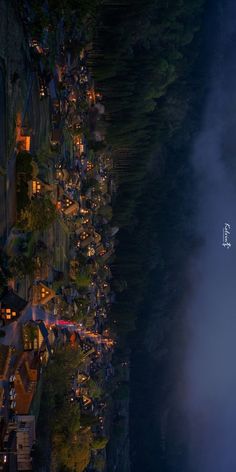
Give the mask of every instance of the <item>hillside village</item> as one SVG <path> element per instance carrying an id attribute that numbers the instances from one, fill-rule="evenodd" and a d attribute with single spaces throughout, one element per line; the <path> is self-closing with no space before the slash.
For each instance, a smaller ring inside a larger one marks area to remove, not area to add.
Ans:
<path id="1" fill-rule="evenodd" d="M 62 352 L 64 357 L 66 380 L 60 405 L 79 418 L 81 422 L 73 432 L 73 441 L 79 443 L 79 457 L 72 453 L 71 470 L 101 470 L 106 465 L 105 448 L 108 438 L 106 385 L 113 376 L 112 356 L 114 344 L 108 322 L 110 308 L 116 297 L 111 287 L 111 264 L 114 257 L 118 228 L 112 224 L 112 204 L 116 190 L 111 157 L 103 145 L 104 135 L 102 120 L 104 109 L 101 95 L 96 90 L 87 65 L 88 50 L 82 48 L 79 55 L 73 52 L 63 25 L 59 25 L 56 41 L 56 57 L 51 57 L 49 31 L 43 31 L 43 39 L 31 35 L 27 14 L 23 12 L 22 20 L 27 31 L 30 77 L 24 105 L 17 108 L 12 141 L 8 147 L 8 163 L 1 167 L 1 172 L 7 182 L 6 225 L 1 228 L 0 305 L 0 384 L 1 418 L 0 427 L 1 461 L 0 470 L 19 471 L 37 470 L 40 445 L 38 435 L 45 378 L 56 383 L 59 372 L 53 374 L 53 365 L 60 365 Z M 54 440 L 59 450 L 62 437 L 57 430 Z M 53 457 L 54 462 L 63 464 L 63 457 Z M 52 443 L 49 455 L 54 455 Z M 60 370 L 63 377 L 63 361 Z"/>

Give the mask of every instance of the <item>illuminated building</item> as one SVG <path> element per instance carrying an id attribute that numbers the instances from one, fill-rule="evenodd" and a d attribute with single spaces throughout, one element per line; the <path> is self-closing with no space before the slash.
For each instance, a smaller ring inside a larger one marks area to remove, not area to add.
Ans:
<path id="1" fill-rule="evenodd" d="M 23 347 L 25 351 L 30 350 L 39 351 L 44 339 L 39 327 L 35 322 L 31 321 L 29 321 L 22 326 L 22 331 Z"/>
<path id="2" fill-rule="evenodd" d="M 51 289 L 44 284 L 40 282 L 38 285 L 34 285 L 33 288 L 33 294 L 32 301 L 32 305 L 44 305 L 50 301 L 51 299 L 55 297 L 55 291 Z"/>
<path id="3" fill-rule="evenodd" d="M 60 200 L 58 200 L 57 207 L 63 214 L 67 216 L 71 216 L 76 215 L 79 211 L 79 203 L 70 198 L 68 195 L 64 194 L 60 197 Z"/>
<path id="4" fill-rule="evenodd" d="M 59 180 L 68 181 L 69 177 L 69 171 L 68 173 L 67 169 L 62 168 L 58 168 L 57 170 L 56 168 L 56 179 Z"/>
<path id="5" fill-rule="evenodd" d="M 74 143 L 75 145 L 76 150 L 79 154 L 80 156 L 85 153 L 86 148 L 84 139 L 82 135 L 78 135 L 75 139 Z"/>
<path id="6" fill-rule="evenodd" d="M 26 301 L 13 292 L 13 290 L 9 290 L 1 299 L 0 303 L 1 305 L 1 319 L 6 323 L 8 323 L 17 319 L 26 306 L 27 305 L 27 301 Z"/>
<path id="7" fill-rule="evenodd" d="M 48 192 L 51 192 L 56 188 L 52 185 L 47 184 L 41 180 L 37 178 L 34 178 L 28 182 L 28 192 L 29 198 L 36 195 L 44 195 Z"/>

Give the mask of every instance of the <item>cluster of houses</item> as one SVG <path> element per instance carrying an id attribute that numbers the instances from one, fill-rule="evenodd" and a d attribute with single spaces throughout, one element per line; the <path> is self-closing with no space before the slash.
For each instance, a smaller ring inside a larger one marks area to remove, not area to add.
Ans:
<path id="1" fill-rule="evenodd" d="M 21 333 L 16 345 L 0 344 L 0 444 L 3 462 L 0 466 L 4 470 L 20 470 L 24 471 L 33 470 L 32 458 L 36 442 L 36 420 L 39 413 L 39 391 L 41 387 L 43 369 L 51 358 L 58 347 L 69 343 L 72 350 L 76 345 L 81 350 L 82 360 L 80 369 L 76 371 L 71 380 L 71 388 L 68 392 L 68 403 L 79 403 L 81 411 L 97 418 L 96 426 L 91 427 L 95 434 L 104 434 L 105 411 L 104 402 L 101 398 L 94 397 L 90 387 L 90 381 L 95 378 L 97 373 L 104 369 L 104 357 L 106 357 L 106 363 L 110 365 L 109 375 L 114 375 L 111 363 L 112 350 L 112 342 L 108 336 L 100 336 L 92 331 L 77 325 L 72 326 L 65 321 L 61 320 L 56 323 L 46 323 L 40 320 L 36 321 L 30 320 L 23 322 L 19 322 L 17 328 Z M 26 309 L 20 304 L 20 297 L 17 298 L 18 306 L 17 317 Z M 107 380 L 107 376 L 103 375 L 103 382 Z M 7 321 L 8 326 L 15 318 Z"/>
<path id="2" fill-rule="evenodd" d="M 82 341 L 78 334 L 79 341 L 76 340 L 75 332 L 70 338 L 72 346 L 77 342 L 79 342 L 80 347 L 83 354 L 83 367 L 77 371 L 71 380 L 71 389 L 68 393 L 68 399 L 70 403 L 78 402 L 80 405 L 81 412 L 85 415 L 93 416 L 100 419 L 95 423 L 97 428 L 93 432 L 97 434 L 103 434 L 105 417 L 104 413 L 105 405 L 100 393 L 102 390 L 103 385 L 100 384 L 97 388 L 101 391 L 97 394 L 93 392 L 93 388 L 96 388 L 96 381 L 94 381 L 95 376 L 103 367 L 103 360 L 100 352 L 96 350 L 93 342 L 88 339 Z M 109 363 L 111 370 L 109 375 L 113 375 L 113 368 Z M 105 376 L 103 380 L 107 380 Z M 92 381 L 92 387 L 90 386 Z"/>
<path id="3" fill-rule="evenodd" d="M 82 411 L 92 414 L 99 418 L 95 433 L 103 434 L 105 418 L 104 413 L 105 403 L 100 399 L 94 399 L 89 385 L 101 368 L 105 371 L 105 382 L 113 373 L 111 361 L 114 342 L 109 335 L 107 319 L 114 296 L 111 286 L 112 275 L 110 267 L 115 251 L 118 228 L 111 225 L 114 186 L 111 157 L 105 152 L 93 151 L 88 144 L 86 128 L 95 143 L 103 139 L 97 125 L 104 110 L 100 94 L 95 91 L 86 64 L 86 51 L 82 50 L 80 55 L 74 55 L 63 44 L 59 44 L 54 74 L 50 74 L 42 67 L 41 58 L 49 54 L 48 45 L 31 38 L 30 47 L 39 62 L 38 78 L 40 98 L 49 96 L 51 122 L 50 145 L 56 156 L 51 179 L 46 178 L 35 164 L 32 177 L 28 182 L 28 199 L 39 198 L 47 196 L 55 206 L 59 222 L 66 230 L 69 242 L 66 255 L 67 267 L 62 269 L 53 258 L 41 259 L 36 253 L 33 281 L 26 301 L 11 286 L 3 293 L 0 302 L 0 324 L 5 332 L 10 325 L 19 332 L 17 345 L 13 345 L 4 340 L 0 344 L 0 446 L 3 453 L 0 463 L 0 470 L 32 470 L 32 453 L 36 439 L 36 418 L 35 407 L 42 371 L 58 345 L 67 343 L 79 345 L 83 355 L 83 369 L 75 373 L 68 396 L 68 402 L 79 402 Z M 29 126 L 24 127 L 19 116 L 16 125 L 16 138 L 18 150 L 30 152 L 32 147 L 32 131 Z M 22 318 L 28 307 L 38 307 L 51 315 L 50 323 L 29 319 L 23 323 Z M 65 133 L 70 142 L 70 153 L 65 145 Z M 49 252 L 53 250 L 54 241 L 48 241 Z"/>
<path id="4" fill-rule="evenodd" d="M 36 440 L 36 416 L 34 403 L 38 385 L 40 381 L 43 366 L 48 362 L 49 357 L 53 351 L 53 347 L 58 340 L 58 332 L 55 328 L 51 329 L 47 329 L 43 321 L 35 322 L 31 320 L 23 324 L 19 324 L 20 336 L 17 346 L 0 344 L 0 412 L 1 416 L 0 427 L 1 462 L 0 467 L 4 470 L 14 470 L 25 471 L 32 470 L 32 455 Z"/>
<path id="5" fill-rule="evenodd" d="M 72 127 L 72 115 L 65 106 L 65 102 L 73 108 L 73 118 L 77 124 L 83 125 L 85 118 L 81 116 L 77 91 L 78 88 L 87 102 L 88 107 L 96 106 L 96 93 L 88 91 L 88 77 L 83 54 L 79 59 L 70 57 L 65 63 L 66 54 L 63 52 L 64 63 L 56 64 L 60 72 L 55 80 L 55 85 L 60 80 L 63 84 L 63 93 L 58 93 L 58 86 L 52 89 L 57 91 L 57 97 L 50 96 L 52 113 L 52 132 L 51 145 L 57 149 L 57 158 L 55 164 L 53 181 L 46 182 L 36 172 L 28 183 L 29 188 L 28 193 L 29 198 L 48 195 L 56 208 L 59 216 L 69 234 L 70 241 L 68 258 L 70 262 L 68 267 L 69 283 L 57 293 L 56 308 L 56 313 L 59 314 L 60 310 L 59 296 L 71 306 L 67 308 L 71 317 L 76 316 L 78 305 L 72 303 L 80 298 L 78 278 L 85 273 L 89 276 L 88 293 L 82 297 L 89 300 L 88 307 L 96 316 L 104 300 L 109 306 L 114 296 L 110 290 L 111 271 L 108 266 L 114 254 L 116 242 L 115 238 L 118 228 L 110 226 L 110 222 L 112 215 L 112 198 L 114 187 L 111 157 L 104 152 L 96 153 L 89 149 L 85 135 L 80 126 Z M 66 154 L 63 145 L 63 133 L 60 129 L 61 123 L 70 136 L 72 148 L 70 155 Z M 42 290 L 39 286 L 33 287 L 33 303 L 42 304 Z M 45 265 L 38 269 L 37 280 L 39 280 L 41 270 L 41 284 L 46 282 L 51 277 L 47 267 L 47 274 L 45 274 Z M 48 293 L 44 292 L 43 304 L 56 296 L 53 290 L 48 286 Z M 65 99 L 66 91 L 70 91 L 68 99 Z M 107 310 L 103 309 L 103 319 Z M 81 75 L 82 68 L 82 82 L 78 79 Z M 60 271 L 61 267 L 53 267 Z M 57 139 L 54 134 L 57 129 Z M 85 115 L 88 119 L 89 111 Z M 53 127 L 57 121 L 57 128 Z M 91 318 L 89 312 L 87 319 Z"/>

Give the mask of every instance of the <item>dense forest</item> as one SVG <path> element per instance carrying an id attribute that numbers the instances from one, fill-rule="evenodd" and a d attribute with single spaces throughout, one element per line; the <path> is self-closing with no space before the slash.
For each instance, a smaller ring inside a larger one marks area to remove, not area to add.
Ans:
<path id="1" fill-rule="evenodd" d="M 114 205 L 114 223 L 120 227 L 116 257 L 113 265 L 114 287 L 118 292 L 112 310 L 111 325 L 119 339 L 114 362 L 130 359 L 134 366 L 134 378 L 131 395 L 131 433 L 132 449 L 131 460 L 132 470 L 153 470 L 158 466 L 166 470 L 181 470 L 185 452 L 183 435 L 176 425 L 177 411 L 171 417 L 166 449 L 167 463 L 163 457 L 163 452 L 157 444 L 159 430 L 150 437 L 147 433 L 147 426 L 154 432 L 156 425 L 153 419 L 147 421 L 143 415 L 146 400 L 151 390 L 162 411 L 159 424 L 160 429 L 172 402 L 177 372 L 173 358 L 181 355 L 178 351 L 170 352 L 174 336 L 181 341 L 181 308 L 176 316 L 176 306 L 183 297 L 185 264 L 188 254 L 201 243 L 193 235 L 194 191 L 193 173 L 188 159 L 192 138 L 197 130 L 202 103 L 206 94 L 205 65 L 200 53 L 204 39 L 203 27 L 206 2 L 201 0 L 151 1 L 144 2 L 135 0 L 105 1 L 101 5 L 90 60 L 91 69 L 106 108 L 105 123 L 100 124 L 106 134 L 107 148 L 113 155 L 115 177 L 118 183 L 118 191 Z M 115 425 L 108 450 L 108 457 L 114 465 L 114 450 L 123 447 L 125 440 L 118 442 Z M 149 352 L 160 362 L 160 386 L 154 385 L 152 380 L 156 373 L 150 360 Z M 116 455 L 115 463 L 119 470 L 126 471 L 126 464 Z M 136 450 L 140 451 L 135 458 L 132 454 Z M 141 371 L 146 378 L 143 382 Z"/>
<path id="2" fill-rule="evenodd" d="M 129 295 L 126 290 L 118 296 L 113 312 L 117 332 L 124 333 L 134 328 L 136 315 L 149 281 L 149 274 L 157 265 L 161 266 L 162 255 L 158 249 L 158 241 L 161 227 L 155 229 L 153 222 L 160 219 L 164 201 L 169 193 L 175 201 L 175 178 L 186 180 L 186 170 L 181 162 L 183 150 L 188 146 L 195 124 L 195 117 L 191 114 L 191 121 L 186 125 L 195 97 L 199 92 L 201 77 L 194 77 L 194 72 L 198 58 L 201 37 L 198 33 L 202 23 L 203 0 L 181 1 L 159 1 L 116 0 L 102 2 L 92 50 L 90 54 L 90 66 L 98 88 L 101 92 L 106 109 L 105 124 L 107 147 L 112 152 L 115 174 L 118 184 L 118 192 L 114 207 L 114 222 L 121 227 L 117 257 L 113 269 L 116 276 L 127 282 Z M 176 232 L 183 223 L 172 215 L 171 220 Z M 168 175 L 169 183 L 165 177 L 166 168 L 171 164 L 173 175 Z M 166 239 L 171 228 L 165 228 Z M 180 132 L 184 125 L 186 131 Z"/>

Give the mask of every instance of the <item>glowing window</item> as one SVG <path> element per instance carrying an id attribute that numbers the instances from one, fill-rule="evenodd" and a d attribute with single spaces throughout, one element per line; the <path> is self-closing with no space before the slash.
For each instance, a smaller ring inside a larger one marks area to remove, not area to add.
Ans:
<path id="1" fill-rule="evenodd" d="M 36 193 L 37 189 L 36 181 L 33 181 L 32 184 L 32 189 L 33 193 Z"/>

